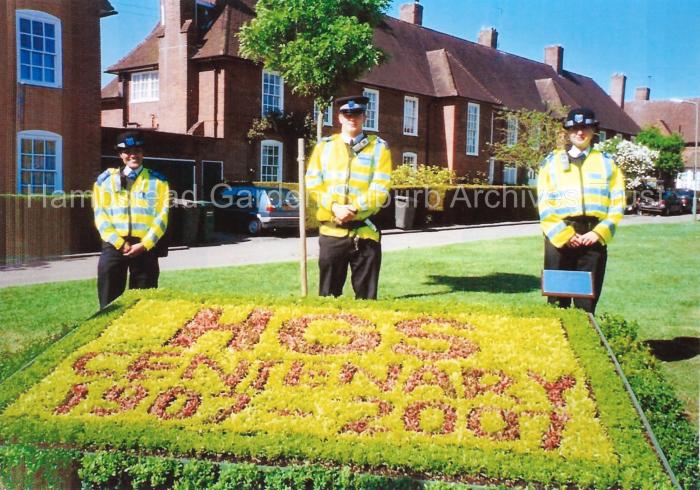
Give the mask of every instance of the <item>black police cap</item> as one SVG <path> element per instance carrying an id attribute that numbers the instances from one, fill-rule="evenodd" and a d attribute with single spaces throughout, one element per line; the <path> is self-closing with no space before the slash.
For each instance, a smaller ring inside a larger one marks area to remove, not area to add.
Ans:
<path id="1" fill-rule="evenodd" d="M 124 150 L 130 148 L 141 148 L 145 145 L 142 136 L 138 132 L 132 131 L 128 131 L 118 135 L 115 146 L 115 149 L 120 150 Z"/>
<path id="2" fill-rule="evenodd" d="M 359 95 L 353 95 L 336 99 L 335 103 L 338 105 L 338 110 L 341 112 L 365 112 L 369 102 L 369 98 L 365 96 Z"/>
<path id="3" fill-rule="evenodd" d="M 598 125 L 598 122 L 595 117 L 593 110 L 583 107 L 570 110 L 563 124 L 564 128 L 568 129 L 576 127 L 594 127 Z"/>

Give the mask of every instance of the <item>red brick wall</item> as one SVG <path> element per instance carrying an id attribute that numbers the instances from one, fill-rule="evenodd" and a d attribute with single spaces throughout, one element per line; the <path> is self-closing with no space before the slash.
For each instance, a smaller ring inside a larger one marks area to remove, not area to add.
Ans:
<path id="1" fill-rule="evenodd" d="M 15 129 L 16 111 L 16 68 L 15 41 L 14 1 L 0 2 L 0 59 L 6 60 L 5 65 L 0 70 L 0 106 L 3 110 L 0 119 L 0 168 L 0 193 L 14 193 L 16 188 L 16 133 Z"/>
<path id="2" fill-rule="evenodd" d="M 147 102 L 129 103 L 128 110 L 127 124 L 130 126 L 138 124 L 138 127 L 149 129 L 159 128 L 159 124 L 163 119 L 159 113 L 159 101 L 154 101 L 152 102 Z M 124 85 L 128 87 L 129 83 Z"/>
<path id="3" fill-rule="evenodd" d="M 455 116 L 456 121 L 455 130 L 455 162 L 454 169 L 458 176 L 464 176 L 475 177 L 477 171 L 484 172 L 488 172 L 489 149 L 487 143 L 489 141 L 491 130 L 491 105 L 477 101 L 457 100 Z M 480 106 L 478 156 L 467 155 L 466 151 L 467 139 L 466 133 L 467 123 L 467 111 L 469 102 L 475 103 Z M 496 134 L 494 131 L 494 139 L 496 139 Z"/>
<path id="4" fill-rule="evenodd" d="M 75 0 L 71 2 L 58 2 L 50 0 L 7 0 L 1 8 L 0 25 L 4 26 L 5 38 L 6 68 L 1 79 L 2 96 L 6 102 L 3 106 L 10 108 L 9 114 L 5 113 L 0 124 L 0 150 L 4 156 L 2 192 L 16 192 L 17 187 L 16 176 L 17 171 L 16 134 L 24 130 L 39 130 L 50 131 L 61 135 L 63 144 L 63 186 L 66 191 L 90 188 L 92 181 L 92 175 L 99 167 L 100 131 L 100 49 L 85 49 L 85 46 L 99 46 L 100 36 L 99 3 L 91 0 Z M 61 22 L 62 60 L 63 73 L 62 88 L 50 88 L 27 85 L 20 85 L 24 101 L 21 110 L 17 112 L 16 27 L 15 9 L 28 9 L 41 11 L 59 18 Z"/>
<path id="5" fill-rule="evenodd" d="M 122 99 L 102 99 L 101 118 L 101 126 L 106 127 L 115 127 L 122 128 L 124 125 L 124 116 L 123 103 Z"/>

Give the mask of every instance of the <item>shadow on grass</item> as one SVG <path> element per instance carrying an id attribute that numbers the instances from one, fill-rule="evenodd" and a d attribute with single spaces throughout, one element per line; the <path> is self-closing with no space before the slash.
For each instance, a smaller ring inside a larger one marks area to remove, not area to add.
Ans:
<path id="1" fill-rule="evenodd" d="M 451 291 L 432 292 L 421 294 L 420 293 L 398 296 L 397 299 L 436 295 L 454 292 L 485 292 L 511 294 L 531 292 L 540 289 L 540 278 L 532 275 L 508 273 L 493 273 L 485 276 L 457 276 L 431 275 L 427 284 L 433 286 L 447 286 Z"/>
<path id="2" fill-rule="evenodd" d="M 696 337 L 677 337 L 671 340 L 649 340 L 645 341 L 654 356 L 658 359 L 665 362 L 669 362 L 692 359 L 700 354 L 700 338 Z"/>

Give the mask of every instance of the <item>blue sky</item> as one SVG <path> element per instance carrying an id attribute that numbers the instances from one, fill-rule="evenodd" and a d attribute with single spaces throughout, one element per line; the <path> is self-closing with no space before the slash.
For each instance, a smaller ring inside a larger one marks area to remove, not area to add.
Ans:
<path id="1" fill-rule="evenodd" d="M 424 10 L 423 26 L 474 42 L 481 27 L 494 27 L 499 31 L 498 49 L 538 61 L 543 61 L 545 45 L 559 44 L 564 47 L 564 68 L 592 78 L 607 92 L 612 74 L 618 71 L 627 75 L 626 99 L 633 99 L 635 87 L 650 86 L 652 99 L 700 97 L 700 0 L 589 0 L 576 2 L 555 0 L 421 0 Z M 126 54 L 148 34 L 159 18 L 159 0 L 110 0 L 119 14 L 102 20 L 102 70 Z M 393 2 L 388 14 L 397 18 L 401 1 Z M 112 77 L 106 73 L 102 79 L 104 86 Z"/>

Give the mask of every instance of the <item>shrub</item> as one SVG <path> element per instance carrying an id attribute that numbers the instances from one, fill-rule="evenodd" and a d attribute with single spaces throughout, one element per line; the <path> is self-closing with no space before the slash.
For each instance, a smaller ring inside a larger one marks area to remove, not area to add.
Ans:
<path id="1" fill-rule="evenodd" d="M 399 185 L 428 187 L 446 185 L 453 183 L 456 179 L 456 174 L 452 171 L 446 168 L 438 166 L 420 165 L 416 168 L 408 164 L 404 164 L 397 167 L 393 170 L 391 182 L 393 187 Z"/>
<path id="2" fill-rule="evenodd" d="M 698 464 L 698 441 L 693 427 L 687 418 L 682 403 L 676 396 L 669 384 L 664 379 L 657 362 L 644 343 L 637 340 L 638 325 L 613 315 L 601 315 L 600 326 L 610 343 L 648 419 L 654 433 L 681 485 L 686 489 L 697 489 L 700 481 L 700 470 Z"/>

